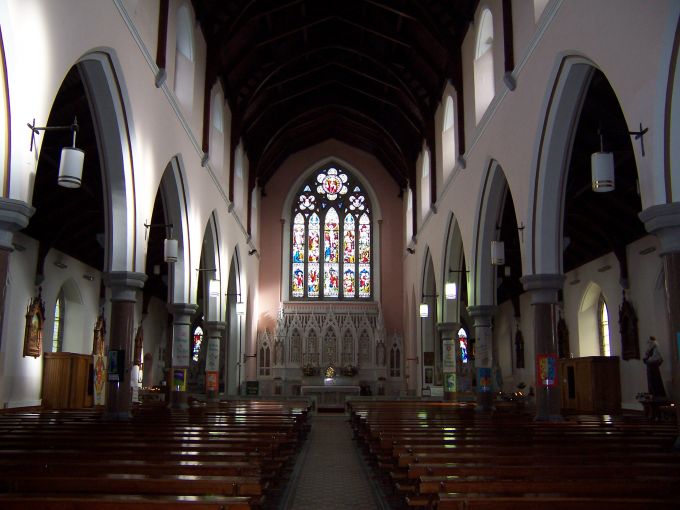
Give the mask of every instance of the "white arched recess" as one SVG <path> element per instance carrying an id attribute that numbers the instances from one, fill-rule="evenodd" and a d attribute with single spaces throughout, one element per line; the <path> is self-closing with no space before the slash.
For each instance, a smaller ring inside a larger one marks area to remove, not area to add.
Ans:
<path id="1" fill-rule="evenodd" d="M 449 217 L 446 242 L 444 247 L 445 251 L 444 256 L 444 263 L 442 267 L 442 322 L 460 322 L 461 307 L 461 288 L 464 278 L 468 289 L 466 267 L 464 266 L 465 258 L 461 233 L 455 216 L 451 213 Z M 457 295 L 457 299 L 447 299 L 445 293 L 447 283 L 456 283 Z"/>
<path id="2" fill-rule="evenodd" d="M 422 290 L 419 304 L 428 304 L 428 317 L 422 317 L 419 312 L 420 326 L 421 350 L 419 354 L 421 361 L 422 373 L 420 379 L 423 388 L 442 386 L 442 360 L 441 343 L 438 338 L 436 326 L 439 321 L 439 312 L 438 308 L 439 299 L 436 281 L 436 273 L 430 249 L 426 246 L 422 277 Z"/>
<path id="3" fill-rule="evenodd" d="M 245 368 L 243 364 L 243 347 L 245 328 L 244 319 L 237 314 L 237 301 L 245 302 L 245 294 L 241 280 L 241 267 L 238 244 L 234 250 L 230 263 L 227 290 L 226 312 L 227 320 L 227 344 L 224 355 L 220 357 L 224 360 L 224 367 L 219 367 L 225 381 L 227 395 L 239 395 L 242 378 L 245 374 Z"/>
<path id="4" fill-rule="evenodd" d="M 468 288 L 468 306 L 491 305 L 496 305 L 496 281 L 494 267 L 491 263 L 491 240 L 498 240 L 498 230 L 506 196 L 509 191 L 507 181 L 501 166 L 495 160 L 491 160 L 487 166 L 477 209 L 478 213 L 475 219 L 474 231 L 478 233 L 474 241 L 472 256 L 471 280 L 475 283 Z"/>
<path id="5" fill-rule="evenodd" d="M 176 155 L 168 164 L 161 179 L 159 191 L 163 201 L 166 216 L 164 220 L 167 225 L 172 225 L 172 237 L 178 241 L 178 254 L 177 261 L 171 265 L 169 272 L 170 279 L 168 283 L 170 304 L 175 303 L 190 303 L 191 287 L 191 273 L 188 269 L 191 258 L 187 220 L 188 214 L 188 209 L 183 168 L 181 161 L 181 155 Z"/>
<path id="6" fill-rule="evenodd" d="M 207 269 L 203 273 L 203 277 L 204 315 L 206 321 L 214 322 L 223 321 L 224 311 L 224 295 L 226 291 L 226 285 L 223 285 L 222 277 L 227 275 L 222 275 L 220 251 L 218 237 L 219 230 L 217 220 L 217 212 L 214 210 L 211 215 L 204 230 L 201 253 L 200 266 L 201 269 Z M 211 296 L 209 290 L 209 282 L 213 279 L 217 280 L 220 291 L 217 296 Z M 214 269 L 214 271 L 207 270 Z"/>
<path id="7" fill-rule="evenodd" d="M 534 175 L 530 182 L 530 190 L 528 218 L 528 244 L 531 248 L 525 252 L 524 274 L 562 274 L 563 232 L 563 219 L 568 165 L 574 134 L 576 130 L 582 104 L 595 68 L 591 62 L 581 57 L 566 57 L 561 59 L 555 71 L 554 87 L 549 88 L 545 108 L 544 121 L 537 136 L 539 143 Z"/>
<path id="8" fill-rule="evenodd" d="M 350 171 L 357 179 L 369 197 L 372 209 L 371 231 L 373 247 L 373 293 L 374 299 L 381 294 L 381 287 L 380 270 L 382 253 L 377 249 L 381 244 L 379 224 L 382 218 L 380 203 L 374 190 L 361 171 L 342 159 L 332 156 L 321 159 L 311 165 L 300 175 L 292 185 L 283 205 L 281 216 L 283 223 L 282 243 L 283 251 L 281 263 L 282 285 L 281 293 L 283 301 L 290 300 L 290 278 L 291 252 L 290 248 L 291 213 L 293 201 L 297 198 L 297 192 L 307 178 L 322 167 L 336 165 Z"/>
<path id="9" fill-rule="evenodd" d="M 136 266 L 136 206 L 134 200 L 134 172 L 130 149 L 130 138 L 127 123 L 131 117 L 124 112 L 131 109 L 126 104 L 127 95 L 123 86 L 122 73 L 115 71 L 121 67 L 112 49 L 105 52 L 96 52 L 85 55 L 77 63 L 92 112 L 92 118 L 97 134 L 97 141 L 101 162 L 105 217 L 105 231 L 106 235 L 104 267 L 104 271 L 134 271 Z"/>

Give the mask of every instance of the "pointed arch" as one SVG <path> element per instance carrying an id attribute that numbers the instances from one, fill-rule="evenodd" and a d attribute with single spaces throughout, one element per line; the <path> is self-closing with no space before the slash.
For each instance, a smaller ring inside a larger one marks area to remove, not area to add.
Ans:
<path id="1" fill-rule="evenodd" d="M 467 289 L 467 278 L 468 276 L 461 232 L 456 218 L 454 214 L 450 212 L 445 244 L 444 263 L 442 269 L 442 280 L 441 289 L 443 289 L 444 295 L 442 302 L 442 322 L 456 322 L 460 321 L 461 306 L 464 297 L 463 289 Z M 455 289 L 456 297 L 452 299 L 447 298 L 446 293 L 446 284 L 455 284 Z"/>
<path id="2" fill-rule="evenodd" d="M 204 230 L 200 262 L 200 270 L 197 280 L 197 286 L 199 281 L 203 284 L 202 292 L 204 304 L 204 315 L 206 321 L 223 321 L 223 296 L 224 294 L 222 282 L 222 277 L 218 222 L 217 217 L 217 213 L 214 209 L 210 216 Z M 210 285 L 215 285 L 217 296 L 211 291 Z M 210 281 L 215 281 L 216 283 L 211 284 Z"/>

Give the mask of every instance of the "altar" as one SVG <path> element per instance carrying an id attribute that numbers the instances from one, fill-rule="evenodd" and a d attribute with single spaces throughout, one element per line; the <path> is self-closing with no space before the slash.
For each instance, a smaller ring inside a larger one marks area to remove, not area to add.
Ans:
<path id="1" fill-rule="evenodd" d="M 348 385 L 325 384 L 327 385 L 305 385 L 301 386 L 301 395 L 306 396 L 313 396 L 316 401 L 316 405 L 317 409 L 323 408 L 326 409 L 345 409 L 345 404 L 346 396 L 350 395 L 355 396 L 360 395 L 360 386 Z"/>

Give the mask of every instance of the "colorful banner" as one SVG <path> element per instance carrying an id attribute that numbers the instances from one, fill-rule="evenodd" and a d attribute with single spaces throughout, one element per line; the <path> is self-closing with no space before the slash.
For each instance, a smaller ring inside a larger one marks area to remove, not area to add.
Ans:
<path id="1" fill-rule="evenodd" d="M 107 358 L 102 355 L 95 355 L 93 361 L 93 377 L 94 399 L 94 406 L 105 405 L 106 390 L 106 368 Z"/>
<path id="2" fill-rule="evenodd" d="M 454 373 L 444 373 L 444 381 L 445 391 L 452 393 L 457 392 L 457 375 Z"/>
<path id="3" fill-rule="evenodd" d="M 206 391 L 218 391 L 219 384 L 218 375 L 219 373 L 216 371 L 206 371 L 205 374 L 206 387 Z"/>
<path id="4" fill-rule="evenodd" d="M 186 385 L 187 369 L 182 369 L 175 368 L 173 371 L 173 378 L 172 389 L 176 391 L 186 391 Z"/>
<path id="5" fill-rule="evenodd" d="M 555 386 L 557 383 L 557 354 L 540 354 L 536 356 L 536 363 L 537 385 L 545 387 Z"/>
<path id="6" fill-rule="evenodd" d="M 442 368 L 444 373 L 451 373 L 455 372 L 456 366 L 456 356 L 455 341 L 451 339 L 447 339 L 442 341 L 443 358 L 442 363 Z"/>
<path id="7" fill-rule="evenodd" d="M 483 392 L 490 392 L 492 383 L 491 379 L 492 371 L 490 367 L 479 367 L 478 370 L 478 391 Z"/>

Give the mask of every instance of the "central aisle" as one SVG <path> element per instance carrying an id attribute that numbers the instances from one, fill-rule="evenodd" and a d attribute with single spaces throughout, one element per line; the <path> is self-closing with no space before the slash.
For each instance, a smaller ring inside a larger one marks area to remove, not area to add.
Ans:
<path id="1" fill-rule="evenodd" d="M 378 489 L 373 484 L 371 476 L 364 464 L 356 445 L 352 439 L 352 431 L 346 415 L 314 415 L 312 419 L 312 427 L 303 450 L 300 454 L 290 480 L 290 488 L 282 504 L 283 510 L 311 510 L 316 509 L 337 510 L 381 510 L 389 508 L 378 494 Z"/>

